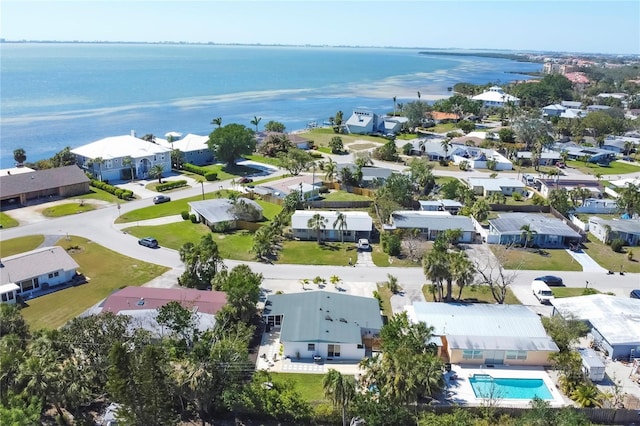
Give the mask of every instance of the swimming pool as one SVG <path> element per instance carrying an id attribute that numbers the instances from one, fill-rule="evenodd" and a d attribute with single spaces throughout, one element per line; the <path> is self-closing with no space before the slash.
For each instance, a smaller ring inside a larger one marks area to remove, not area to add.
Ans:
<path id="1" fill-rule="evenodd" d="M 542 379 L 503 378 L 493 378 L 492 376 L 484 374 L 474 374 L 469 380 L 476 397 L 481 398 L 514 399 L 532 399 L 537 396 L 539 398 L 545 400 L 552 400 L 553 398 L 550 391 Z"/>

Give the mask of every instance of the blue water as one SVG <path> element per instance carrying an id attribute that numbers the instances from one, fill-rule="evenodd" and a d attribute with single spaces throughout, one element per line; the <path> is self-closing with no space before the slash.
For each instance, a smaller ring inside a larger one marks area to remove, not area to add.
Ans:
<path id="1" fill-rule="evenodd" d="M 477 398 L 517 399 L 532 399 L 537 396 L 539 399 L 548 400 L 553 399 L 553 397 L 542 379 L 493 378 L 491 376 L 475 375 L 469 379 L 469 381 Z"/>
<path id="2" fill-rule="evenodd" d="M 528 77 L 507 72 L 539 71 L 541 65 L 489 58 L 420 55 L 416 49 L 327 48 L 189 45 L 70 44 L 0 44 L 1 68 L 0 167 L 7 167 L 13 164 L 13 150 L 20 147 L 26 150 L 28 162 L 47 158 L 67 146 L 76 147 L 104 137 L 126 134 L 135 129 L 138 135 L 149 133 L 161 136 L 170 131 L 188 132 L 206 135 L 212 131 L 211 119 L 221 117 L 224 125 L 234 122 L 249 126 L 254 116 L 263 117 L 260 126 L 271 120 L 283 122 L 289 131 L 305 128 L 310 121 L 321 123 L 341 109 L 347 117 L 353 109 L 365 107 L 381 113 L 393 111 L 393 96 L 399 103 L 415 101 L 420 90 L 423 102 L 433 95 L 447 96 L 447 87 L 462 81 L 475 83 L 504 82 Z"/>

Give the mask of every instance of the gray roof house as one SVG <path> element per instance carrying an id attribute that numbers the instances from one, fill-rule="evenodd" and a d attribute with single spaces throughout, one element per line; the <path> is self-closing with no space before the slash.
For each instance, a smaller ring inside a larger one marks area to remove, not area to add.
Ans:
<path id="1" fill-rule="evenodd" d="M 371 297 L 363 297 L 325 291 L 306 291 L 299 293 L 269 295 L 262 315 L 268 327 L 280 331 L 280 340 L 284 348 L 283 356 L 293 359 L 308 359 L 318 356 L 331 360 L 359 360 L 365 357 L 366 351 L 370 351 L 372 342 L 377 338 L 383 324 L 378 301 Z"/>
<path id="2" fill-rule="evenodd" d="M 419 200 L 418 202 L 420 206 L 420 211 L 447 211 L 456 215 L 463 206 L 459 201 L 447 199 L 440 199 L 438 200 Z"/>
<path id="3" fill-rule="evenodd" d="M 460 241 L 467 243 L 473 241 L 475 234 L 475 229 L 471 218 L 464 216 L 454 216 L 447 212 L 443 211 L 410 211 L 394 211 L 391 215 L 389 224 L 383 225 L 383 229 L 389 231 L 399 229 L 419 229 L 421 234 L 426 238 L 434 241 L 439 234 L 449 229 L 459 229 L 463 232 Z"/>
<path id="4" fill-rule="evenodd" d="M 540 153 L 539 161 L 539 165 L 544 166 L 550 166 L 555 165 L 555 163 L 561 160 L 561 156 L 560 152 L 554 151 L 545 150 Z M 521 159 L 532 161 L 533 159 L 533 153 L 529 151 L 520 151 L 516 153 L 516 158 L 520 160 Z"/>
<path id="5" fill-rule="evenodd" d="M 77 195 L 84 194 L 89 192 L 89 179 L 81 169 L 75 165 L 33 171 L 26 173 L 12 174 L 0 176 L 0 201 L 16 202 L 24 205 L 30 200 L 38 200 L 42 199 L 47 200 L 51 197 L 69 197 Z"/>
<path id="6" fill-rule="evenodd" d="M 291 217 L 291 231 L 294 237 L 301 240 L 315 240 L 317 237 L 317 233 L 308 227 L 308 221 L 317 213 L 326 219 L 325 228 L 321 230 L 321 239 L 324 241 L 356 241 L 362 238 L 369 239 L 373 226 L 373 221 L 371 217 L 367 212 L 357 211 L 346 211 L 342 212 L 334 211 L 296 210 Z M 339 213 L 345 214 L 346 226 L 344 229 L 340 229 L 336 221 Z M 336 227 L 334 229 L 334 223 L 336 223 Z"/>
<path id="7" fill-rule="evenodd" d="M 240 197 L 235 201 L 225 198 L 188 202 L 191 214 L 195 214 L 199 221 L 208 226 L 214 226 L 226 223 L 234 229 L 238 220 L 254 222 L 262 220 L 262 207 L 256 202 L 246 198 Z"/>
<path id="8" fill-rule="evenodd" d="M 493 193 L 501 193 L 506 196 L 510 196 L 516 192 L 523 194 L 526 189 L 526 185 L 522 182 L 516 179 L 510 178 L 475 178 L 471 177 L 466 179 L 467 184 L 474 193 L 479 195 L 488 196 Z"/>
<path id="9" fill-rule="evenodd" d="M 75 276 L 79 266 L 76 262 L 62 247 L 56 246 L 40 248 L 26 252 L 2 258 L 0 262 L 0 286 L 12 283 L 20 287 L 14 290 L 24 298 L 28 298 L 48 291 L 51 287 L 55 287 L 71 281 Z"/>
<path id="10" fill-rule="evenodd" d="M 578 101 L 561 101 L 561 105 L 567 108 L 578 109 L 580 109 L 582 106 L 582 102 Z"/>
<path id="11" fill-rule="evenodd" d="M 188 163 L 200 166 L 213 163 L 214 159 L 213 153 L 209 148 L 208 144 L 209 136 L 203 136 L 192 134 L 190 133 L 183 137 L 175 137 L 178 133 L 173 132 L 175 138 L 170 142 L 164 139 L 156 139 L 156 143 L 170 149 L 177 149 L 183 153 L 184 153 L 184 161 Z M 169 132 L 168 135 L 172 136 Z"/>
<path id="12" fill-rule="evenodd" d="M 446 351 L 450 362 L 459 364 L 541 366 L 551 365 L 548 357 L 551 353 L 558 352 L 558 347 L 546 333 L 538 315 L 524 305 L 510 305 L 415 302 L 411 305 L 404 306 L 409 318 L 414 323 L 422 322 L 434 327 L 434 335 L 439 336 L 441 340 L 441 351 Z"/>
<path id="13" fill-rule="evenodd" d="M 487 238 L 487 243 L 504 244 L 525 244 L 525 234 L 522 227 L 527 225 L 533 233 L 532 240 L 526 245 L 548 248 L 562 248 L 582 241 L 583 236 L 574 230 L 562 221 L 556 218 L 545 216 L 541 214 L 525 213 L 502 213 L 498 218 L 489 220 L 489 232 Z"/>
<path id="14" fill-rule="evenodd" d="M 560 114 L 564 112 L 567 108 L 565 106 L 558 104 L 552 104 L 546 106 L 542 108 L 542 111 L 543 115 L 551 117 L 552 116 L 560 116 Z"/>
<path id="15" fill-rule="evenodd" d="M 589 232 L 601 241 L 605 243 L 615 238 L 620 238 L 624 240 L 626 245 L 633 246 L 640 245 L 640 220 L 636 219 L 622 219 L 608 220 L 593 216 L 589 218 Z"/>
<path id="16" fill-rule="evenodd" d="M 601 294 L 552 299 L 553 315 L 560 315 L 566 318 L 573 318 L 584 321 L 591 327 L 591 333 L 595 346 L 607 352 L 609 359 L 621 359 L 628 360 L 639 357 L 640 353 L 640 299 L 627 298 Z"/>

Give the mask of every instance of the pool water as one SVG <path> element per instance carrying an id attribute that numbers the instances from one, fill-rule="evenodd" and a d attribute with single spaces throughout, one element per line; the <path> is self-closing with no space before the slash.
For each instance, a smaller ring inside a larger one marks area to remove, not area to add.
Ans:
<path id="1" fill-rule="evenodd" d="M 542 379 L 501 378 L 494 378 L 489 375 L 478 375 L 476 374 L 469 379 L 470 383 L 477 398 L 516 399 L 532 399 L 537 396 L 539 398 L 545 400 L 550 400 L 554 398 Z"/>

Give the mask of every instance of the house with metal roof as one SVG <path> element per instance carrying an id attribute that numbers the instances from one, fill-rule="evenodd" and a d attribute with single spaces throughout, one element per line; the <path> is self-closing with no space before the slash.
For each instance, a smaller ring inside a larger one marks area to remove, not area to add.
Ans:
<path id="1" fill-rule="evenodd" d="M 587 189 L 591 192 L 591 196 L 597 198 L 602 198 L 602 193 L 600 184 L 598 181 L 576 180 L 561 178 L 557 176 L 552 179 L 547 179 L 535 178 L 533 186 L 538 190 L 543 197 L 548 198 L 551 191 L 557 189 L 564 189 L 568 191 L 577 188 L 583 188 Z"/>
<path id="2" fill-rule="evenodd" d="M 572 160 L 585 160 L 591 163 L 608 163 L 614 159 L 616 154 L 610 151 L 594 147 L 587 147 L 579 145 L 573 142 L 558 142 L 552 145 L 552 149 L 561 153 L 566 152 L 568 158 Z"/>
<path id="3" fill-rule="evenodd" d="M 568 101 L 564 100 L 560 102 L 561 106 L 572 109 L 580 109 L 582 106 L 582 102 L 578 101 Z"/>
<path id="4" fill-rule="evenodd" d="M 614 198 L 618 198 L 619 194 L 618 192 L 632 185 L 636 186 L 640 186 L 640 177 L 632 178 L 624 178 L 622 179 L 609 181 L 609 184 L 605 188 L 605 192 L 609 195 Z"/>
<path id="5" fill-rule="evenodd" d="M 87 193 L 89 192 L 89 179 L 81 169 L 75 165 L 32 171 L 25 173 L 12 173 L 0 176 L 0 201 L 4 203 L 18 203 L 24 205 L 33 200 L 48 200 L 52 197 L 70 197 Z"/>
<path id="6" fill-rule="evenodd" d="M 419 200 L 418 202 L 420 206 L 420 211 L 446 211 L 452 214 L 457 214 L 463 206 L 463 204 L 456 200 L 444 199 L 437 200 Z"/>
<path id="7" fill-rule="evenodd" d="M 200 222 L 210 227 L 224 223 L 229 225 L 230 229 L 234 229 L 238 220 L 253 222 L 259 221 L 263 219 L 263 208 L 256 201 L 243 197 L 239 197 L 235 200 L 223 198 L 189 202 L 187 203 L 190 208 L 190 214 L 194 214 Z"/>
<path id="8" fill-rule="evenodd" d="M 540 166 L 553 166 L 557 162 L 561 160 L 561 156 L 560 152 L 548 150 L 544 150 L 540 153 L 538 161 Z M 527 160 L 528 164 L 523 164 L 521 161 L 520 165 L 533 165 L 533 153 L 529 151 L 520 151 L 516 153 L 516 158 L 519 160 Z"/>
<path id="9" fill-rule="evenodd" d="M 616 153 L 622 153 L 630 149 L 636 148 L 636 149 L 640 147 L 640 138 L 624 136 L 612 136 L 610 135 L 605 138 L 601 147 L 603 149 L 612 151 Z"/>
<path id="10" fill-rule="evenodd" d="M 435 240 L 439 234 L 451 229 L 458 229 L 462 231 L 462 235 L 459 242 L 469 243 L 473 241 L 475 234 L 475 229 L 471 218 L 464 216 L 454 216 L 446 211 L 418 211 L 408 210 L 406 211 L 393 211 L 390 217 L 390 223 L 382 225 L 384 230 L 389 231 L 400 229 L 418 229 L 421 235 L 429 240 Z"/>
<path id="11" fill-rule="evenodd" d="M 605 351 L 610 359 L 629 360 L 640 357 L 640 299 L 614 296 L 602 294 L 574 297 L 558 298 L 551 301 L 553 308 L 553 314 L 586 322 L 591 328 L 590 334 L 595 346 Z"/>
<path id="12" fill-rule="evenodd" d="M 209 148 L 208 144 L 209 136 L 201 136 L 190 133 L 183 137 L 175 137 L 169 140 L 161 139 L 156 139 L 156 143 L 171 150 L 176 149 L 180 151 L 184 154 L 184 162 L 192 164 L 202 166 L 213 163 L 214 159 L 213 153 Z"/>
<path id="13" fill-rule="evenodd" d="M 321 230 L 321 239 L 324 241 L 358 241 L 358 239 L 369 239 L 373 226 L 373 221 L 371 217 L 367 212 L 357 211 L 346 211 L 342 212 L 336 211 L 296 210 L 291 217 L 291 231 L 294 238 L 302 240 L 317 240 L 317 231 L 310 228 L 308 224 L 309 220 L 316 214 L 320 214 L 325 220 L 325 228 Z M 339 212 L 345 216 L 346 224 L 345 228 L 340 230 L 340 225 L 337 221 Z"/>
<path id="14" fill-rule="evenodd" d="M 365 134 L 380 133 L 385 135 L 398 133 L 404 124 L 408 122 L 408 117 L 392 116 L 381 116 L 369 110 L 359 109 L 361 110 L 354 110 L 352 114 L 345 123 L 345 126 L 350 134 Z"/>
<path id="15" fill-rule="evenodd" d="M 510 178 L 475 178 L 472 177 L 465 179 L 469 187 L 475 194 L 479 195 L 488 196 L 495 193 L 500 193 L 506 196 L 510 196 L 517 192 L 523 195 L 526 190 L 526 185 L 522 182 L 516 179 Z"/>
<path id="16" fill-rule="evenodd" d="M 560 114 L 564 112 L 567 108 L 565 106 L 558 104 L 552 104 L 546 106 L 542 108 L 542 112 L 544 116 L 550 117 L 555 116 L 560 116 Z"/>
<path id="17" fill-rule="evenodd" d="M 283 355 L 292 359 L 308 359 L 318 356 L 331 360 L 361 360 L 372 347 L 372 342 L 378 337 L 383 324 L 378 301 L 371 297 L 364 297 L 325 291 L 307 291 L 298 293 L 269 295 L 266 302 L 263 317 L 268 327 L 280 332 L 280 340 L 284 349 Z"/>
<path id="18" fill-rule="evenodd" d="M 73 258 L 60 246 L 49 246 L 2 258 L 0 262 L 0 286 L 9 285 L 3 288 L 3 291 L 11 290 L 26 299 L 70 281 L 76 276 L 76 272 L 79 266 Z M 14 283 L 18 288 L 9 286 Z"/>
<path id="19" fill-rule="evenodd" d="M 316 176 L 314 172 L 312 175 L 304 174 L 281 179 L 260 185 L 257 185 L 250 190 L 258 194 L 271 196 L 279 199 L 283 199 L 288 195 L 294 192 L 301 193 L 304 200 L 313 200 L 319 198 L 322 181 L 321 176 Z"/>
<path id="20" fill-rule="evenodd" d="M 527 242 L 527 246 L 532 246 L 544 248 L 559 248 L 568 247 L 572 244 L 580 243 L 583 239 L 583 236 L 574 230 L 564 222 L 556 218 L 534 213 L 502 213 L 495 219 L 489 219 L 489 232 L 487 238 L 487 243 L 504 244 L 525 244 L 527 234 L 523 227 L 528 226 L 531 232 L 531 241 Z"/>
<path id="21" fill-rule="evenodd" d="M 492 170 L 500 171 L 503 170 L 512 170 L 513 167 L 512 162 L 498 152 L 492 149 L 488 149 L 465 145 L 452 144 L 449 150 L 450 156 L 456 166 L 457 165 L 466 162 L 471 169 L 489 169 L 489 162 L 493 162 L 493 166 Z"/>
<path id="22" fill-rule="evenodd" d="M 493 366 L 504 365 L 533 366 L 551 366 L 549 355 L 558 351 L 558 347 L 546 333 L 538 315 L 524 305 L 415 302 L 411 305 L 404 306 L 409 318 L 413 323 L 422 322 L 434 328 L 434 335 L 440 338 L 436 340 L 440 347 L 440 354 L 452 363 Z"/>
<path id="23" fill-rule="evenodd" d="M 472 97 L 471 99 L 475 101 L 481 101 L 484 107 L 503 107 L 506 103 L 510 103 L 514 105 L 519 105 L 520 99 L 514 96 L 508 94 L 504 92 L 502 88 L 498 86 L 492 86 L 486 91 L 478 95 Z"/>
<path id="24" fill-rule="evenodd" d="M 134 131 L 132 135 L 125 135 L 105 138 L 70 150 L 76 157 L 76 162 L 79 166 L 95 175 L 101 180 L 113 181 L 130 179 L 131 167 L 122 161 L 129 156 L 133 162 L 133 169 L 135 177 L 143 179 L 149 177 L 149 172 L 154 165 L 161 165 L 166 173 L 171 171 L 171 149 L 156 143 L 147 141 L 136 137 Z M 101 159 L 101 162 L 96 162 L 96 159 Z"/>
<path id="25" fill-rule="evenodd" d="M 625 241 L 625 245 L 634 246 L 640 245 L 640 219 L 620 219 L 608 220 L 593 216 L 589 218 L 589 232 L 602 242 L 605 243 L 614 239 L 619 238 Z"/>

